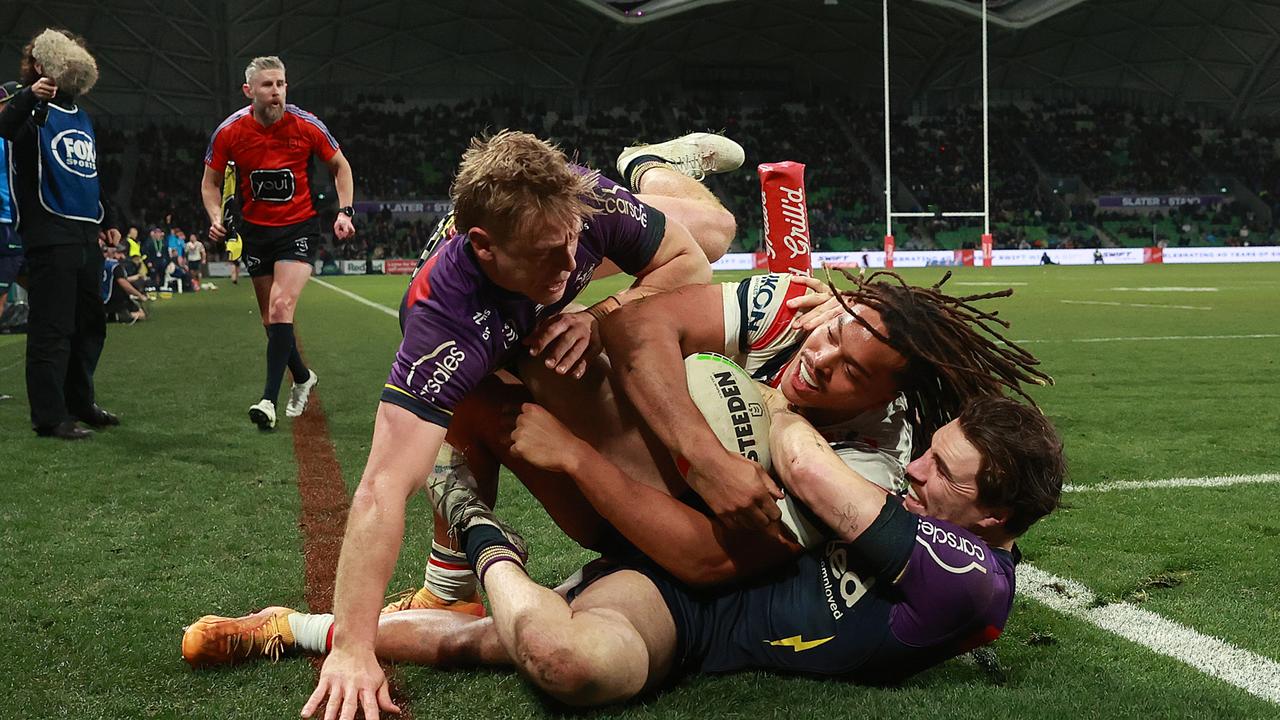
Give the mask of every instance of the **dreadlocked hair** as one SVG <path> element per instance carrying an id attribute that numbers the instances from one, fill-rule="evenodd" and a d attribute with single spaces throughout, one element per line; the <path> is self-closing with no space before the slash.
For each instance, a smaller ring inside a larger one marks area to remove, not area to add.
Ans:
<path id="1" fill-rule="evenodd" d="M 855 285 L 852 290 L 837 290 L 828 275 L 828 284 L 840 304 L 868 332 L 904 356 L 908 362 L 895 378 L 908 403 L 908 417 L 913 429 L 913 447 L 916 455 L 929 446 L 933 433 L 959 415 L 968 400 L 988 396 L 1002 396 L 1005 387 L 1035 407 L 1035 402 L 1023 389 L 1021 384 L 1053 385 L 1053 378 L 1036 367 L 1041 363 L 1033 354 L 1003 336 L 998 328 L 1009 329 L 1009 323 L 997 316 L 998 311 L 987 312 L 972 305 L 975 301 L 1012 296 L 1013 289 L 965 296 L 950 296 L 940 290 L 953 273 L 949 271 L 931 287 L 912 286 L 891 270 L 856 276 L 840 267 L 840 272 Z M 851 309 L 856 303 L 870 307 L 880 314 L 887 332 L 887 337 Z"/>

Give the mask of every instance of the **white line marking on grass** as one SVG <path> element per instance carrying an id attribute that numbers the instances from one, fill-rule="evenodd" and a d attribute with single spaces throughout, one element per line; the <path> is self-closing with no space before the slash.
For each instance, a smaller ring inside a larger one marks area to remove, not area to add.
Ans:
<path id="1" fill-rule="evenodd" d="M 1002 282 L 980 281 L 951 281 L 949 285 L 974 286 L 1025 286 L 1029 283 L 1023 282 Z"/>
<path id="2" fill-rule="evenodd" d="M 1162 287 L 1114 287 L 1109 290 L 1116 291 L 1151 292 L 1219 292 L 1219 287 L 1195 287 L 1173 286 L 1166 286 Z"/>
<path id="3" fill-rule="evenodd" d="M 1252 475 L 1232 475 L 1212 477 L 1189 478 L 1185 477 L 1157 480 L 1139 480 L 1106 482 L 1090 485 L 1068 485 L 1063 487 L 1063 492 L 1103 492 L 1127 490 L 1168 488 L 1200 488 L 1221 487 L 1245 484 L 1271 484 L 1280 483 L 1280 473 L 1264 473 Z"/>
<path id="4" fill-rule="evenodd" d="M 1204 306 L 1175 305 L 1161 304 L 1131 303 L 1126 303 L 1110 301 L 1065 300 L 1060 300 L 1061 303 L 1083 305 L 1094 305 L 1124 307 L 1157 308 L 1193 310 L 1212 310 L 1212 307 Z"/>
<path id="5" fill-rule="evenodd" d="M 1025 344 L 1066 342 L 1077 343 L 1093 343 L 1131 341 L 1165 341 L 1259 339 L 1280 338 L 1280 334 L 1260 334 L 1218 335 L 1196 336 L 1127 336 L 1063 339 L 1039 339 L 1019 340 L 1013 341 L 1021 345 Z"/>
<path id="6" fill-rule="evenodd" d="M 1185 664 L 1270 702 L 1280 704 L 1280 663 L 1192 629 L 1126 602 L 1119 602 L 1096 606 L 1096 595 L 1084 585 L 1072 580 L 1057 577 L 1023 562 L 1017 569 L 1017 591 L 1031 597 L 1055 610 L 1081 620 Z"/>
<path id="7" fill-rule="evenodd" d="M 395 318 L 399 319 L 399 313 L 394 309 L 367 299 L 359 295 L 315 277 L 311 277 L 312 281 L 365 305 L 379 310 Z"/>

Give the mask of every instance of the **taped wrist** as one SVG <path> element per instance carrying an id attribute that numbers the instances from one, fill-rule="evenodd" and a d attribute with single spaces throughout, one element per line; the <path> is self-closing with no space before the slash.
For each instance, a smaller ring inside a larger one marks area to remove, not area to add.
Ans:
<path id="1" fill-rule="evenodd" d="M 611 295 L 597 303 L 586 309 L 586 312 L 592 316 L 598 323 L 608 314 L 620 308 L 622 305 L 621 301 L 615 296 Z"/>

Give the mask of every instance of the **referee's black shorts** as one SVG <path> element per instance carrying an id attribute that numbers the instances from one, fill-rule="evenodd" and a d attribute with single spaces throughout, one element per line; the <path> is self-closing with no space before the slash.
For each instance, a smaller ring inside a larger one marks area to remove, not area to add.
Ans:
<path id="1" fill-rule="evenodd" d="M 270 226 L 258 225 L 245 221 L 241 222 L 240 234 L 244 244 L 242 259 L 251 277 L 272 276 L 275 262 L 292 261 L 314 264 L 322 239 L 318 215 L 306 220 L 295 224 L 283 226 Z"/>

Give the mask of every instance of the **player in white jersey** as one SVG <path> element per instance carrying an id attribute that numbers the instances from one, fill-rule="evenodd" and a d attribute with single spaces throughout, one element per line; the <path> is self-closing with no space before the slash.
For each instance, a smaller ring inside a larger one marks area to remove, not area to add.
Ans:
<path id="1" fill-rule="evenodd" d="M 722 353 L 740 365 L 757 381 L 777 389 L 790 368 L 801 360 L 800 348 L 812 329 L 823 325 L 824 330 L 838 331 L 841 323 L 853 322 L 849 314 L 828 328 L 821 322 L 798 323 L 798 310 L 814 306 L 814 298 L 830 298 L 819 281 L 790 275 L 769 274 L 750 277 L 738 283 L 721 284 L 724 322 L 724 345 Z M 912 456 L 912 433 L 907 418 L 906 397 L 900 392 L 887 403 L 876 402 L 883 393 L 867 394 L 864 402 L 839 403 L 843 406 L 836 414 L 816 413 L 815 425 L 843 460 L 864 477 L 886 489 L 900 494 L 906 491 L 904 468 Z M 829 322 L 840 315 L 832 316 L 815 307 L 815 312 Z"/>
<path id="2" fill-rule="evenodd" d="M 1035 357 L 1003 339 L 996 327 L 1008 324 L 971 305 L 975 301 L 1008 295 L 1011 291 L 953 298 L 939 290 L 949 275 L 932 288 L 910 286 L 894 273 L 882 272 L 853 280 L 856 288 L 841 293 L 819 313 L 819 323 L 795 322 L 794 312 L 815 302 L 803 297 L 814 283 L 775 275 L 750 278 L 733 287 L 691 286 L 674 290 L 604 325 L 602 335 L 613 370 L 613 382 L 666 447 L 689 462 L 688 483 L 728 527 L 763 528 L 779 519 L 781 492 L 761 467 L 723 449 L 689 397 L 669 390 L 684 383 L 683 356 L 721 344 L 760 381 L 775 387 L 815 426 L 826 429 L 828 442 L 855 443 L 876 451 L 884 467 L 876 480 L 885 487 L 893 484 L 894 466 L 910 460 L 911 448 L 926 448 L 933 433 L 956 416 L 967 399 L 1001 393 L 1005 387 L 1021 395 L 1020 383 L 1049 383 L 1050 379 L 1035 368 Z"/>

